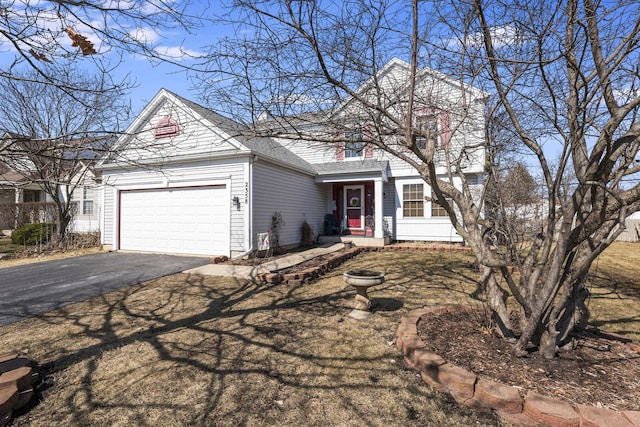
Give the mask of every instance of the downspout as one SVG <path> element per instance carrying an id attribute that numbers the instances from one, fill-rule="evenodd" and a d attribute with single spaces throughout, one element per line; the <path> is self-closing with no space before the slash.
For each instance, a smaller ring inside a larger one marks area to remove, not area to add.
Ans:
<path id="1" fill-rule="evenodd" d="M 249 161 L 248 179 L 249 187 L 248 203 L 245 204 L 246 214 L 246 228 L 249 232 L 249 248 L 244 252 L 240 254 L 233 256 L 232 259 L 238 259 L 243 258 L 253 252 L 253 163 L 258 160 L 258 156 L 254 155 Z"/>

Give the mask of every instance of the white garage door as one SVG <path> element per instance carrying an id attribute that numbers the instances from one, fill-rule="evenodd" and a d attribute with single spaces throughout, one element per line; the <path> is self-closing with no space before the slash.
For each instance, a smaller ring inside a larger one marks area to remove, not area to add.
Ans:
<path id="1" fill-rule="evenodd" d="M 120 192 L 120 226 L 119 249 L 182 254 L 211 255 L 229 255 L 229 238 L 230 234 L 229 203 L 225 186 L 202 187 L 124 191 Z"/>

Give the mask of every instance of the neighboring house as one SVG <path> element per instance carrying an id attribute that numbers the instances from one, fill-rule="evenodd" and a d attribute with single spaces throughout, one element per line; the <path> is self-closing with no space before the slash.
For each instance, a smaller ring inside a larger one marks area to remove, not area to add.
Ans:
<path id="1" fill-rule="evenodd" d="M 369 216 L 376 241 L 405 240 L 462 241 L 442 208 L 429 200 L 430 189 L 408 164 L 379 150 L 355 145 L 321 145 L 283 139 L 250 138 L 242 126 L 216 113 L 166 90 L 162 89 L 146 107 L 116 144 L 117 156 L 100 164 L 104 189 L 101 225 L 103 244 L 110 249 L 188 254 L 241 256 L 257 249 L 257 234 L 271 231 L 274 214 L 279 213 L 282 219 L 279 238 L 280 245 L 300 244 L 302 224 L 308 222 L 316 236 L 322 234 L 326 214 L 332 214 L 338 227 L 354 235 L 363 234 Z M 448 127 L 450 118 L 446 109 L 424 113 L 439 129 L 443 144 L 474 144 L 477 148 L 469 151 L 465 171 L 472 188 L 482 184 L 484 160 L 483 137 L 485 92 L 465 87 L 474 97 L 466 112 L 468 119 L 476 122 L 474 129 L 457 139 Z M 381 78 L 396 79 L 406 75 L 408 64 L 394 59 L 380 73 Z M 448 97 L 461 96 L 460 84 L 437 73 L 437 83 L 446 86 Z M 349 113 L 348 102 L 336 114 Z M 445 173 L 444 167 L 438 167 L 438 173 Z"/>
<path id="2" fill-rule="evenodd" d="M 620 241 L 631 242 L 636 242 L 640 241 L 640 212 L 635 212 L 627 217 L 625 221 L 625 230 L 618 236 L 616 240 Z"/>
<path id="3" fill-rule="evenodd" d="M 99 203 L 102 199 L 99 178 L 91 168 L 81 174 L 84 177 L 82 183 L 72 180 L 75 187 L 71 195 L 73 202 L 76 206 L 76 212 L 73 221 L 70 225 L 69 232 L 94 232 L 100 230 L 100 207 Z M 9 206 L 18 207 L 23 204 L 36 203 L 53 203 L 54 201 L 50 195 L 46 193 L 36 179 L 32 179 L 29 172 L 17 172 L 5 164 L 0 163 L 0 179 L 0 210 Z M 16 220 L 0 213 L 0 230 L 10 231 L 16 228 Z M 43 215 L 48 217 L 32 218 L 29 221 L 52 221 L 53 217 L 49 215 Z M 58 197 L 65 201 L 66 195 L 66 186 L 62 185 Z M 87 163 L 82 168 L 90 168 Z"/>
<path id="4" fill-rule="evenodd" d="M 39 186 L 31 184 L 25 176 L 13 170 L 4 164 L 0 162 L 0 205 L 10 205 L 18 203 L 33 202 L 39 202 L 47 200 L 45 194 Z M 0 214 L 0 230 L 11 230 L 15 228 L 15 220 L 13 220 L 7 215 Z"/>

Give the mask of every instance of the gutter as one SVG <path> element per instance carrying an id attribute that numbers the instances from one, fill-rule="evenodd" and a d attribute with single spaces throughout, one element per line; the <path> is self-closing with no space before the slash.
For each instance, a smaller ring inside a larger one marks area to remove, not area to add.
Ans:
<path id="1" fill-rule="evenodd" d="M 208 161 L 223 160 L 247 157 L 251 155 L 251 151 L 224 150 L 226 151 L 201 153 L 173 156 L 166 158 L 156 157 L 136 160 L 124 161 L 109 163 L 103 163 L 95 168 L 101 171 L 124 171 L 134 169 L 140 169 L 146 166 L 157 166 L 166 167 L 177 164 L 186 163 L 190 163 L 202 161 Z"/>

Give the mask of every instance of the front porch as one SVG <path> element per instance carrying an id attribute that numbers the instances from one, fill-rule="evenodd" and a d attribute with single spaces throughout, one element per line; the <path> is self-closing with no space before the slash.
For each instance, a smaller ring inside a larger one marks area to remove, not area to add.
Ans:
<path id="1" fill-rule="evenodd" d="M 318 237 L 318 243 L 323 244 L 340 242 L 345 243 L 349 242 L 358 247 L 382 247 L 391 244 L 392 240 L 390 236 L 380 237 L 367 237 L 360 235 L 355 234 L 351 235 L 322 235 Z"/>

